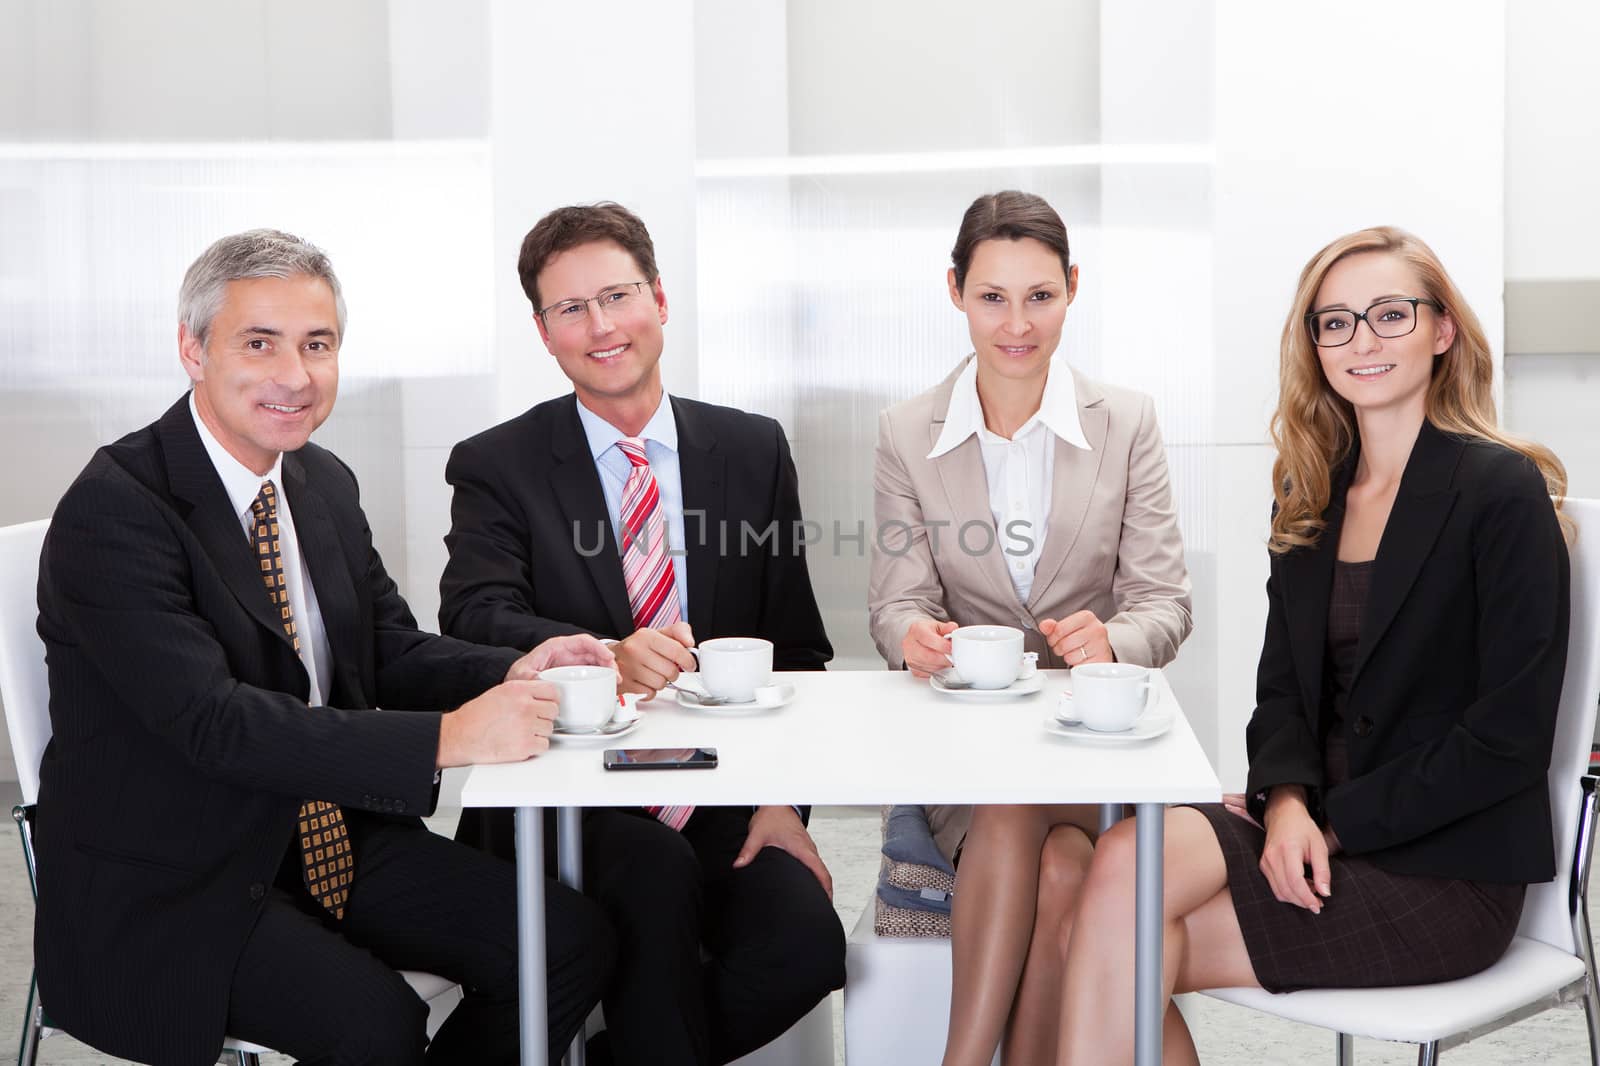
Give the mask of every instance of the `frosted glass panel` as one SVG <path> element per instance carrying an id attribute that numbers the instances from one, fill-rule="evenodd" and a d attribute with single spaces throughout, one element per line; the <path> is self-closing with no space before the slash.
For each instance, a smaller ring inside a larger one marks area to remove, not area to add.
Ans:
<path id="1" fill-rule="evenodd" d="M 212 240 L 227 233 L 264 225 L 289 230 L 321 246 L 334 260 L 350 310 L 349 335 L 340 360 L 344 376 L 360 378 L 456 374 L 491 370 L 489 336 L 493 302 L 487 152 L 477 143 L 409 146 L 363 144 L 346 146 L 20 147 L 0 150 L 0 387 L 95 377 L 158 377 L 176 382 L 176 295 L 184 270 Z"/>
<path id="2" fill-rule="evenodd" d="M 702 398 L 776 416 L 792 437 L 807 518 L 823 527 L 822 541 L 811 548 L 813 576 L 829 631 L 844 665 L 869 666 L 878 660 L 866 631 L 865 595 L 872 530 L 871 476 L 878 412 L 940 381 L 971 348 L 965 318 L 950 304 L 944 278 L 961 214 L 976 195 L 1018 187 L 1046 197 L 1066 220 L 1082 286 L 1065 324 L 1061 351 L 1088 376 L 1151 393 L 1166 436 L 1180 514 L 1199 585 L 1209 583 L 1213 486 L 1212 173 L 1210 99 L 1196 99 L 1154 124 L 1147 114 L 1175 88 L 1119 44 L 1130 26 L 1095 3 L 966 5 L 887 0 L 868 9 L 831 0 L 809 3 L 706 1 L 696 6 L 698 187 L 699 379 Z M 1211 8 L 1201 4 L 1169 38 L 1186 82 L 1207 75 L 1205 54 L 1186 47 L 1210 32 Z"/>

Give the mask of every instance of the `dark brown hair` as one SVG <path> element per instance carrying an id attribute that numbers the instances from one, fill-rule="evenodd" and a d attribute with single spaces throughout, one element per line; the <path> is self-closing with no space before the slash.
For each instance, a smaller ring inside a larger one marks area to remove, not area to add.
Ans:
<path id="1" fill-rule="evenodd" d="M 658 276 L 652 240 L 642 220 L 620 204 L 607 201 L 593 204 L 561 207 L 543 216 L 523 239 L 517 265 L 521 286 L 536 311 L 542 306 L 537 286 L 538 275 L 553 257 L 582 244 L 605 241 L 613 242 L 628 252 L 644 276 L 643 280 L 653 282 Z"/>
<path id="2" fill-rule="evenodd" d="M 1006 190 L 981 196 L 972 203 L 965 213 L 951 255 L 957 291 L 963 290 L 974 250 L 981 241 L 992 239 L 1018 240 L 1028 237 L 1037 240 L 1058 253 L 1065 277 L 1070 274 L 1070 253 L 1067 230 L 1058 213 L 1042 197 L 1015 190 Z"/>

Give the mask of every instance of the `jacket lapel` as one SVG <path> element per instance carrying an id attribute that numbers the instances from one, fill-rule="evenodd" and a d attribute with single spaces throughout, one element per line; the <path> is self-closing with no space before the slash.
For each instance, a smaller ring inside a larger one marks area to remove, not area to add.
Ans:
<path id="1" fill-rule="evenodd" d="M 1301 683 L 1303 705 L 1315 728 L 1321 705 L 1328 618 L 1334 566 L 1345 507 L 1345 495 L 1356 457 L 1354 452 L 1334 473 L 1328 508 L 1324 514 L 1325 527 L 1314 546 L 1296 548 L 1280 557 L 1276 564 L 1280 579 L 1280 591 L 1287 619 L 1291 652 L 1296 674 Z"/>
<path id="2" fill-rule="evenodd" d="M 635 630 L 622 570 L 620 550 L 609 517 L 597 468 L 589 448 L 573 395 L 569 397 L 553 428 L 551 450 L 557 462 L 550 474 L 552 491 L 563 513 L 566 526 L 574 535 L 573 543 L 588 546 L 597 523 L 601 534 L 598 551 L 591 552 L 586 549 L 579 554 L 610 617 L 617 637 L 625 637 Z M 541 551 L 541 545 L 531 545 L 532 551 Z"/>
<path id="3" fill-rule="evenodd" d="M 253 549 L 194 425 L 187 394 L 157 422 L 157 432 L 166 460 L 169 481 L 174 497 L 188 507 L 186 519 L 190 529 L 240 605 L 293 654 L 293 646 L 267 596 Z"/>
<path id="4" fill-rule="evenodd" d="M 716 453 L 717 441 L 703 421 L 686 405 L 673 398 L 672 405 L 678 432 L 680 477 L 684 514 L 684 553 L 674 559 L 675 565 L 686 566 L 687 590 L 690 625 L 698 640 L 714 635 L 716 577 L 722 536 L 738 536 L 741 531 L 724 529 L 727 513 L 725 497 L 725 457 Z"/>
<path id="5" fill-rule="evenodd" d="M 321 493 L 307 481 L 304 465 L 296 454 L 284 454 L 282 467 L 285 492 L 293 520 L 300 556 L 314 589 L 332 661 L 330 665 L 335 684 L 329 687 L 348 696 L 362 696 L 360 676 L 359 609 L 356 588 L 330 508 Z M 324 700 L 333 701 L 332 691 L 324 694 Z"/>
<path id="6" fill-rule="evenodd" d="M 1411 452 L 1379 544 L 1362 622 L 1352 685 L 1400 609 L 1428 558 L 1459 493 L 1450 485 L 1465 445 L 1461 440 L 1448 436 L 1425 421 Z"/>
<path id="7" fill-rule="evenodd" d="M 1089 510 L 1105 449 L 1108 426 L 1108 412 L 1102 395 L 1085 379 L 1075 375 L 1081 427 L 1092 449 L 1085 451 L 1058 438 L 1054 438 L 1054 451 L 1051 500 L 1042 549 L 1037 563 L 1028 606 L 1030 614 L 1049 593 L 1055 578 L 1076 542 Z"/>

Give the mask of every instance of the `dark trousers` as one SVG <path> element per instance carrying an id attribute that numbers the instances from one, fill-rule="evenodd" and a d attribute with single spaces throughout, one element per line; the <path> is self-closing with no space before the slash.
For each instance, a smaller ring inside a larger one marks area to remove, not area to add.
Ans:
<path id="1" fill-rule="evenodd" d="M 343 921 L 336 921 L 311 898 L 301 883 L 298 851 L 292 845 L 234 972 L 227 1026 L 229 1034 L 277 1049 L 308 1065 L 517 1063 L 518 1035 L 515 873 L 502 862 L 434 834 L 419 824 L 405 824 L 347 811 L 357 871 Z M 612 971 L 616 943 L 602 911 L 592 902 L 554 882 L 546 885 L 551 1060 L 556 1062 L 598 999 Z M 428 1009 L 396 972 L 402 969 L 426 971 L 462 984 L 464 999 L 428 1043 L 425 1030 Z"/>
<path id="2" fill-rule="evenodd" d="M 771 1042 L 844 982 L 845 935 L 831 903 L 813 874 L 790 854 L 766 847 L 749 866 L 736 870 L 731 867 L 749 830 L 750 808 L 699 808 L 680 834 L 636 808 L 592 809 L 584 814 L 584 891 L 603 907 L 617 934 L 618 956 L 615 976 L 603 999 L 610 1052 L 618 1066 L 698 1066 L 726 1063 Z M 493 810 L 464 821 L 457 838 L 484 842 L 510 858 L 510 812 Z"/>

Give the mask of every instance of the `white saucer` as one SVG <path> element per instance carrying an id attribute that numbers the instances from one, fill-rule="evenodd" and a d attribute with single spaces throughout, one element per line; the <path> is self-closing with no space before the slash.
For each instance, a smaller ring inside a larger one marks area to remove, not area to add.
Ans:
<path id="1" fill-rule="evenodd" d="M 1020 678 L 1007 687 L 998 689 L 954 688 L 946 687 L 936 675 L 930 677 L 930 685 L 936 691 L 955 698 L 979 701 L 991 701 L 1012 699 L 1030 696 L 1042 690 L 1044 680 L 1042 675 L 1037 672 L 1031 676 Z"/>
<path id="2" fill-rule="evenodd" d="M 599 729 L 586 731 L 569 731 L 557 725 L 553 730 L 551 739 L 572 742 L 607 740 L 626 735 L 638 727 L 643 717 L 636 712 L 629 718 L 620 710 L 612 719 Z"/>
<path id="3" fill-rule="evenodd" d="M 1171 729 L 1176 719 L 1176 711 L 1169 705 L 1159 703 L 1144 712 L 1129 729 L 1116 732 L 1104 732 L 1090 729 L 1079 721 L 1054 715 L 1045 719 L 1045 730 L 1057 735 L 1106 744 L 1121 744 L 1138 743 L 1162 736 Z M 1064 695 L 1060 705 L 1064 708 L 1071 705 Z"/>
<path id="4" fill-rule="evenodd" d="M 746 702 L 707 704 L 700 702 L 694 693 L 678 687 L 672 690 L 680 706 L 701 712 L 738 715 L 780 708 L 791 702 L 795 696 L 794 684 L 781 683 L 758 688 L 754 699 Z M 679 675 L 680 684 L 687 678 L 690 685 L 697 685 L 698 679 L 692 672 Z"/>

